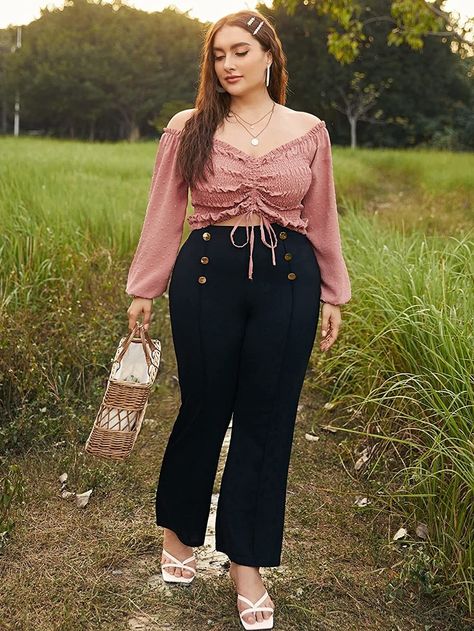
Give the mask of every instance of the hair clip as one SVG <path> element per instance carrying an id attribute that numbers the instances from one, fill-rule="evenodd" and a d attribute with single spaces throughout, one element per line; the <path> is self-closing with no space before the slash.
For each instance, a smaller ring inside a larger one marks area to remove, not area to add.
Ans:
<path id="1" fill-rule="evenodd" d="M 253 35 L 255 35 L 259 30 L 262 27 L 263 23 L 263 19 L 254 31 L 253 30 Z"/>
<path id="2" fill-rule="evenodd" d="M 253 17 L 250 18 L 247 22 L 248 26 L 249 24 L 250 26 L 255 19 L 254 15 Z"/>

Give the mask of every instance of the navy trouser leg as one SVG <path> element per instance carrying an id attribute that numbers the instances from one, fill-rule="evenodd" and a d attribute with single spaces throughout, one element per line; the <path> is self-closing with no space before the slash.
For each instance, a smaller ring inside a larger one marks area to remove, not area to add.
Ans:
<path id="1" fill-rule="evenodd" d="M 156 495 L 156 523 L 175 531 L 185 545 L 198 546 L 204 543 L 213 487 L 223 440 L 231 419 L 237 379 L 241 344 L 245 326 L 245 316 L 242 292 L 236 290 L 237 279 L 234 274 L 238 268 L 237 262 L 219 255 L 220 245 L 217 239 L 207 241 L 202 238 L 205 230 L 193 230 L 179 252 L 173 271 L 169 289 L 169 303 L 173 340 L 176 354 L 181 397 L 181 405 L 164 454 Z M 206 278 L 206 283 L 199 283 L 200 279 Z"/>
<path id="2" fill-rule="evenodd" d="M 288 470 L 298 403 L 316 333 L 319 314 L 320 288 L 320 272 L 309 242 L 304 235 L 280 228 L 275 231 L 287 238 L 280 240 L 277 251 L 277 267 L 268 268 L 268 253 L 260 248 L 255 261 L 255 272 L 248 296 L 250 308 L 243 344 L 239 371 L 238 390 L 234 407 L 231 439 L 221 485 L 216 517 L 216 549 L 224 552 L 236 563 L 253 566 L 276 566 L 280 564 L 283 535 Z M 288 279 L 288 274 L 297 274 L 293 280 Z M 291 259 L 287 262 L 285 255 L 291 254 Z"/>
<path id="3" fill-rule="evenodd" d="M 230 243 L 228 226 L 213 226 L 193 231 L 181 249 L 174 268 L 169 292 L 171 321 L 178 366 L 182 403 L 164 455 L 157 492 L 157 523 L 175 531 L 183 542 L 191 546 L 203 545 L 213 485 L 222 444 L 232 413 L 233 419 L 232 434 L 220 491 L 216 519 L 216 549 L 224 552 L 236 563 L 254 566 L 279 566 L 282 546 L 287 478 L 298 400 L 315 337 L 319 314 L 320 284 L 319 268 L 309 241 L 304 235 L 273 224 L 279 239 L 276 253 L 278 265 L 272 266 L 270 250 L 255 238 L 253 281 L 247 278 L 248 248 L 236 248 Z M 239 243 L 245 240 L 245 228 L 239 226 L 235 240 Z M 211 237 L 203 240 L 205 232 Z"/>

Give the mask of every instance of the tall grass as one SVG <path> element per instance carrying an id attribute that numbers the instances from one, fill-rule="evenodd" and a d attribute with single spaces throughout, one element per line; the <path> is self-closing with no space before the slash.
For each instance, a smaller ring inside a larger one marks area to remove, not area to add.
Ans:
<path id="1" fill-rule="evenodd" d="M 157 142 L 92 144 L 75 141 L 21 138 L 0 138 L 0 458 L 6 451 L 23 449 L 67 436 L 74 439 L 80 405 L 88 403 L 104 389 L 101 380 L 108 365 L 111 341 L 127 331 L 127 308 L 130 299 L 125 293 L 126 273 L 142 224 L 157 147 Z"/>
<path id="2" fill-rule="evenodd" d="M 400 512 L 411 518 L 427 523 L 432 552 L 443 569 L 447 582 L 461 593 L 469 609 L 473 611 L 474 563 L 474 367 L 473 339 L 474 319 L 473 262 L 473 230 L 461 238 L 434 236 L 428 237 L 415 231 L 408 234 L 382 228 L 379 221 L 350 210 L 343 221 L 345 252 L 353 284 L 353 302 L 345 314 L 340 347 L 319 363 L 323 373 L 333 379 L 333 397 L 351 399 L 364 422 L 360 430 L 384 446 L 390 443 L 402 462 L 388 488 Z"/>
<path id="3" fill-rule="evenodd" d="M 141 144 L 119 143 L 90 144 L 77 141 L 50 140 L 21 138 L 0 139 L 0 255 L 2 263 L 0 274 L 0 306 L 13 302 L 14 307 L 43 299 L 45 287 L 59 290 L 74 277 L 77 265 L 94 257 L 99 250 L 108 251 L 117 261 L 129 255 L 137 239 L 144 212 L 157 145 L 154 141 Z"/>

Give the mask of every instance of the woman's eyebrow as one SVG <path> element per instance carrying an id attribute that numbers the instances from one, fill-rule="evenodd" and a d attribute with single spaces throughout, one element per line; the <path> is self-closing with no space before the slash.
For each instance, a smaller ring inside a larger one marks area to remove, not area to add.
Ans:
<path id="1" fill-rule="evenodd" d="M 233 49 L 241 45 L 246 45 L 250 46 L 252 45 L 248 42 L 238 42 L 238 43 L 231 45 L 230 48 Z M 218 47 L 213 47 L 213 51 L 223 51 L 223 49 Z"/>

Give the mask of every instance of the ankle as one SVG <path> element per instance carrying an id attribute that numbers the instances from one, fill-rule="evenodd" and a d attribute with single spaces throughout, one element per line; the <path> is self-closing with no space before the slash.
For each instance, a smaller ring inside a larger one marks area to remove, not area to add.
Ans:
<path id="1" fill-rule="evenodd" d="M 164 545 L 169 545 L 171 544 L 174 548 L 178 548 L 183 550 L 192 548 L 191 547 L 183 543 L 179 538 L 174 531 L 168 529 L 164 529 L 163 537 Z"/>
<path id="2" fill-rule="evenodd" d="M 242 565 L 237 563 L 233 561 L 230 561 L 230 569 L 241 572 L 246 572 L 251 573 L 260 574 L 259 572 L 260 566 L 254 566 Z"/>
<path id="3" fill-rule="evenodd" d="M 262 578 L 259 571 L 259 568 L 251 566 L 247 566 L 236 564 L 231 562 L 229 573 L 237 588 L 242 588 L 243 586 L 254 587 L 262 583 Z"/>

